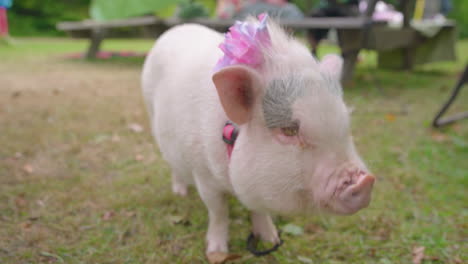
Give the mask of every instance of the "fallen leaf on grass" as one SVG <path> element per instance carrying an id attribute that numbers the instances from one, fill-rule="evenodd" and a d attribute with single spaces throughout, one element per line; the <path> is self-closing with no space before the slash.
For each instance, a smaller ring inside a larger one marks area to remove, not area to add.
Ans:
<path id="1" fill-rule="evenodd" d="M 421 264 L 423 259 L 424 259 L 424 253 L 425 247 L 421 246 L 416 246 L 413 248 L 412 255 L 412 260 L 413 264 Z"/>
<path id="2" fill-rule="evenodd" d="M 60 263 L 64 263 L 64 259 L 58 255 L 51 253 L 43 251 L 39 253 L 41 254 L 40 255 L 44 257 L 48 258 L 52 261 L 54 262 L 59 261 Z"/>
<path id="3" fill-rule="evenodd" d="M 15 205 L 19 208 L 25 208 L 27 206 L 28 202 L 25 198 L 25 195 L 23 194 L 21 194 L 15 198 Z"/>
<path id="4" fill-rule="evenodd" d="M 46 205 L 45 201 L 41 200 L 37 200 L 36 203 L 37 205 L 41 207 L 45 207 Z"/>
<path id="5" fill-rule="evenodd" d="M 188 220 L 184 217 L 179 215 L 169 215 L 168 218 L 169 222 L 175 225 L 178 224 L 186 225 L 190 225 L 190 221 Z"/>
<path id="6" fill-rule="evenodd" d="M 385 119 L 389 122 L 393 122 L 397 119 L 396 118 L 395 114 L 389 113 L 388 112 L 385 116 Z"/>
<path id="7" fill-rule="evenodd" d="M 173 244 L 169 247 L 170 254 L 171 253 L 173 255 L 180 255 L 180 254 L 184 248 L 185 247 L 181 244 L 177 243 Z"/>
<path id="8" fill-rule="evenodd" d="M 282 230 L 284 233 L 296 236 L 302 235 L 304 232 L 303 228 L 299 226 L 292 224 L 288 224 L 284 226 L 283 225 Z"/>
<path id="9" fill-rule="evenodd" d="M 120 142 L 120 138 L 118 134 L 113 134 L 111 140 L 113 142 Z"/>
<path id="10" fill-rule="evenodd" d="M 125 217 L 131 218 L 136 216 L 136 212 L 132 211 L 124 211 L 123 214 Z"/>
<path id="11" fill-rule="evenodd" d="M 106 141 L 107 139 L 108 141 L 109 136 L 106 134 L 99 134 L 95 136 L 93 140 L 93 143 L 98 144 L 99 144 Z"/>
<path id="12" fill-rule="evenodd" d="M 21 91 L 17 91 L 13 92 L 11 96 L 13 97 L 11 98 L 17 98 L 21 96 Z"/>
<path id="13" fill-rule="evenodd" d="M 431 260 L 429 261 L 434 262 L 441 261 L 441 259 L 439 257 L 435 256 L 425 256 L 424 259 L 427 260 Z"/>
<path id="14" fill-rule="evenodd" d="M 28 164 L 25 164 L 22 169 L 27 173 L 30 174 L 34 172 L 34 167 L 33 169 L 32 165 Z"/>
<path id="15" fill-rule="evenodd" d="M 371 121 L 371 124 L 375 126 L 380 126 L 386 122 L 382 119 L 373 119 L 375 120 Z"/>
<path id="16" fill-rule="evenodd" d="M 319 233 L 324 231 L 324 230 L 320 225 L 313 223 L 309 223 L 311 224 L 307 224 L 304 229 L 306 231 L 304 232 L 311 233 Z"/>
<path id="17" fill-rule="evenodd" d="M 297 256 L 298 260 L 302 262 L 303 263 L 313 263 L 312 259 L 302 256 L 298 256 L 298 258 Z"/>
<path id="18" fill-rule="evenodd" d="M 53 89 L 52 93 L 55 95 L 59 95 L 63 90 L 60 88 L 56 88 L 54 89 Z"/>
<path id="19" fill-rule="evenodd" d="M 115 212 L 113 211 L 107 211 L 103 214 L 102 218 L 104 221 L 108 221 L 112 219 L 115 215 Z"/>
<path id="20" fill-rule="evenodd" d="M 382 227 L 378 229 L 375 234 L 376 234 L 376 239 L 378 239 L 382 241 L 387 241 L 390 237 L 392 230 L 389 228 Z"/>
<path id="21" fill-rule="evenodd" d="M 281 263 L 277 260 L 278 259 L 273 256 L 275 255 L 269 254 L 265 256 L 264 257 L 266 261 L 266 263 L 271 264 L 279 264 Z"/>
<path id="22" fill-rule="evenodd" d="M 28 217 L 28 220 L 31 221 L 35 221 L 39 220 L 40 216 L 36 215 L 34 216 L 32 216 Z"/>
<path id="23" fill-rule="evenodd" d="M 453 130 L 454 131 L 458 133 L 462 132 L 462 125 L 461 127 L 460 123 L 455 123 L 451 125 L 451 127 Z"/>
<path id="24" fill-rule="evenodd" d="M 138 154 L 135 156 L 135 160 L 138 161 L 143 161 L 144 160 L 144 156 L 140 154 Z"/>
<path id="25" fill-rule="evenodd" d="M 241 256 L 237 254 L 231 254 L 223 252 L 212 252 L 207 254 L 207 258 L 209 263 L 212 264 L 223 264 L 227 262 L 228 261 L 232 261 L 241 258 Z"/>
<path id="26" fill-rule="evenodd" d="M 137 123 L 132 123 L 128 125 L 128 128 L 131 130 L 136 133 L 141 133 L 143 131 L 143 127 L 139 124 Z"/>
<path id="27" fill-rule="evenodd" d="M 22 230 L 26 231 L 30 230 L 32 226 L 32 222 L 31 221 L 27 221 L 25 222 L 24 222 L 19 225 Z"/>
<path id="28" fill-rule="evenodd" d="M 438 132 L 432 132 L 431 137 L 431 138 L 436 142 L 442 143 L 440 142 L 446 142 L 448 140 L 448 136 L 445 134 Z"/>

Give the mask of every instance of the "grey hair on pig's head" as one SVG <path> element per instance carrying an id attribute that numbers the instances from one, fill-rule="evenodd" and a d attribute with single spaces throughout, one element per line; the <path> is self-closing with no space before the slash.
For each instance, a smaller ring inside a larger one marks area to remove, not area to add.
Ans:
<path id="1" fill-rule="evenodd" d="M 263 114 L 267 127 L 271 129 L 275 128 L 288 127 L 294 126 L 297 121 L 293 119 L 292 106 L 297 99 L 306 95 L 313 95 L 317 93 L 327 92 L 340 97 L 342 96 L 342 91 L 340 83 L 340 78 L 342 63 L 342 59 L 335 55 L 326 55 L 321 63 L 315 59 L 307 48 L 302 43 L 291 37 L 276 23 L 270 19 L 267 26 L 269 35 L 271 40 L 269 44 L 262 47 L 264 62 L 260 70 L 265 79 L 265 86 L 264 95 L 262 101 Z"/>
<path id="2" fill-rule="evenodd" d="M 270 82 L 265 92 L 262 103 L 264 117 L 268 128 L 272 128 L 289 127 L 294 125 L 295 121 L 292 116 L 292 105 L 297 98 L 303 96 L 304 91 L 304 87 L 301 83 L 301 79 L 292 75 L 285 79 L 275 79 Z"/>
<path id="3" fill-rule="evenodd" d="M 327 89 L 334 94 L 341 95 L 341 87 L 339 82 L 341 77 L 342 59 L 336 55 L 325 55 L 321 62 L 315 58 L 307 47 L 289 34 L 280 26 L 273 19 L 269 19 L 267 25 L 268 33 L 271 40 L 269 44 L 261 46 L 264 59 L 264 62 L 261 68 L 262 73 L 269 81 L 287 76 L 303 78 L 305 76 L 297 73 L 307 71 L 308 79 L 313 79 L 317 81 L 315 87 Z"/>

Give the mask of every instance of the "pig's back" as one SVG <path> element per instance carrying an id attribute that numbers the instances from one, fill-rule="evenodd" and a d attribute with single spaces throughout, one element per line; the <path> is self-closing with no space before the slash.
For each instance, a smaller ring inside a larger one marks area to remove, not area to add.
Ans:
<path id="1" fill-rule="evenodd" d="M 206 80 L 207 76 L 212 74 L 212 70 L 214 66 L 221 54 L 217 47 L 222 40 L 221 34 L 200 25 L 192 24 L 186 24 L 172 28 L 159 37 L 147 57 L 143 68 L 142 83 L 143 91 L 146 102 L 151 110 L 156 95 L 159 91 L 166 93 L 167 88 L 164 87 L 169 84 L 174 92 L 181 92 L 188 87 L 183 83 L 190 79 L 194 81 Z"/>
<path id="2" fill-rule="evenodd" d="M 226 119 L 224 112 L 221 107 L 217 93 L 211 79 L 214 66 L 222 54 L 218 47 L 223 39 L 221 34 L 199 25 L 188 24 L 173 28 L 160 37 L 146 59 L 143 71 L 142 82 L 144 96 L 150 115 L 153 133 L 164 157 L 169 163 L 173 169 L 179 170 L 178 174 L 189 174 L 200 166 L 210 170 L 225 170 L 216 157 L 224 157 L 225 151 L 221 138 L 222 127 Z M 215 164 L 213 169 L 209 164 Z"/>

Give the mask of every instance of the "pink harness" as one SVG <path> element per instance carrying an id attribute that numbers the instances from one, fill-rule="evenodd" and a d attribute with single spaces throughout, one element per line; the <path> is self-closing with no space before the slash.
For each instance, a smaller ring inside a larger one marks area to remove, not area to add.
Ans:
<path id="1" fill-rule="evenodd" d="M 223 129 L 223 140 L 226 144 L 228 156 L 230 159 L 234 146 L 235 142 L 239 133 L 239 130 L 236 124 L 230 121 L 227 121 Z"/>

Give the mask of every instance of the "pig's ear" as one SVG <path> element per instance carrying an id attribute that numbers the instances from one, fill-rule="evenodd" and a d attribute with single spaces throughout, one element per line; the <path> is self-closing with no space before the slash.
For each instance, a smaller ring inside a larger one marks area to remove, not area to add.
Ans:
<path id="1" fill-rule="evenodd" d="M 341 78 L 342 71 L 343 65 L 343 59 L 339 56 L 334 54 L 330 54 L 323 57 L 320 63 L 320 68 L 322 72 L 329 75 L 333 78 L 340 80 Z"/>
<path id="2" fill-rule="evenodd" d="M 215 73 L 212 78 L 215 85 L 222 105 L 226 114 L 230 120 L 238 124 L 246 123 L 251 117 L 255 96 L 256 95 L 259 83 L 259 75 L 248 67 L 236 65 L 223 68 L 223 69 Z"/>

